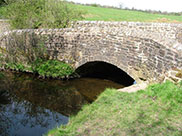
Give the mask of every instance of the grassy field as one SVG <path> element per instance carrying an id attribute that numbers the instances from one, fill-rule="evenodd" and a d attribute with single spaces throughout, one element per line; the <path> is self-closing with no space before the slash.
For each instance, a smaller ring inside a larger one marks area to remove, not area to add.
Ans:
<path id="1" fill-rule="evenodd" d="M 182 16 L 169 15 L 155 14 L 148 13 L 139 11 L 135 11 L 123 10 L 107 8 L 97 7 L 90 6 L 76 5 L 69 5 L 72 6 L 76 7 L 81 10 L 82 10 L 86 13 L 84 16 L 84 20 L 95 21 L 101 20 L 106 21 L 128 21 L 151 22 L 172 22 L 177 23 L 182 22 Z"/>
<path id="2" fill-rule="evenodd" d="M 134 93 L 125 93 L 119 92 L 113 89 L 108 89 L 100 95 L 98 99 L 93 103 L 89 105 L 84 106 L 82 110 L 75 116 L 71 118 L 67 126 L 62 126 L 49 132 L 48 136 L 96 136 L 125 136 L 130 135 L 134 136 L 145 135 L 178 136 L 182 135 L 182 85 L 176 85 L 170 82 L 167 82 L 162 84 L 156 84 L 148 87 L 145 91 L 141 91 Z"/>
<path id="3" fill-rule="evenodd" d="M 138 11 L 124 10 L 108 8 L 99 7 L 89 6 L 77 5 L 71 4 L 67 4 L 71 7 L 77 8 L 85 13 L 83 16 L 84 16 L 83 20 L 94 21 L 122 21 L 147 22 L 162 22 L 177 23 L 181 23 L 182 21 L 182 16 L 168 15 L 159 14 L 155 14 L 144 12 Z M 1 7 L 0 8 L 0 18 L 4 18 L 4 16 L 3 14 L 6 9 L 7 8 Z"/>

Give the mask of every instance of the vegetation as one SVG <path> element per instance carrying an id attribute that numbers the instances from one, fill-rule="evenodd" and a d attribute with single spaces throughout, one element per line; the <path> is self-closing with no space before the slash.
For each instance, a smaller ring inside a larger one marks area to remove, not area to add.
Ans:
<path id="1" fill-rule="evenodd" d="M 81 19 L 82 15 L 82 11 L 77 10 L 73 7 L 68 7 L 66 2 L 57 0 L 51 1 L 53 0 L 10 0 L 7 6 L 0 11 L 0 13 L 4 14 L 4 18 L 5 17 L 10 20 L 10 23 L 12 27 L 17 29 L 32 28 L 64 28 L 69 26 L 71 21 L 78 20 L 76 19 Z"/>
<path id="2" fill-rule="evenodd" d="M 38 74 L 42 77 L 44 78 L 45 77 L 62 78 L 68 78 L 74 73 L 74 69 L 69 65 L 63 62 L 61 62 L 57 60 L 44 60 L 38 59 L 30 65 L 28 66 L 25 65 L 20 63 L 13 63 L 9 62 L 5 64 L 5 68 L 7 69 L 11 69 L 12 70 L 24 72 L 24 71 L 29 72 L 37 73 Z M 1 74 L 0 76 L 1 78 Z"/>
<path id="3" fill-rule="evenodd" d="M 5 19 L 6 18 L 5 15 L 6 8 L 3 2 L 1 2 L 0 5 L 0 19 Z"/>
<path id="4" fill-rule="evenodd" d="M 182 22 L 182 16 L 176 13 L 167 14 L 163 14 L 159 12 L 153 12 L 151 13 L 147 11 L 138 11 L 134 9 L 127 10 L 125 9 L 103 8 L 96 4 L 92 4 L 91 6 L 79 5 L 68 3 L 64 1 L 54 0 L 54 2 L 50 0 L 25 0 L 27 1 L 21 0 L 13 0 L 14 2 L 10 0 L 8 5 L 0 8 L 0 18 L 7 18 L 11 20 L 11 24 L 13 28 L 21 29 L 24 28 L 62 28 L 69 27 L 71 21 L 77 20 L 100 21 L 129 21 L 152 22 L 169 22 L 178 23 Z"/>
<path id="5" fill-rule="evenodd" d="M 123 3 L 121 3 L 120 2 L 119 7 L 110 6 L 106 5 L 108 6 L 104 5 L 96 4 L 80 4 L 78 5 L 83 5 L 97 7 L 110 8 L 114 9 L 118 9 L 122 10 L 120 9 L 124 10 L 137 11 L 148 13 L 156 14 L 171 15 L 181 16 L 182 15 L 182 11 L 180 12 L 170 12 L 157 10 L 145 9 L 147 10 L 137 9 L 133 7 L 131 8 L 125 7 L 124 8 Z M 73 4 L 74 4 L 74 2 L 70 2 Z"/>
<path id="6" fill-rule="evenodd" d="M 111 21 L 132 21 L 149 22 L 182 22 L 182 16 L 170 15 L 159 14 L 155 14 L 139 11 L 128 10 L 120 9 L 106 8 L 93 6 L 75 5 L 71 4 L 73 5 L 69 5 L 69 6 L 73 6 L 79 9 L 81 9 L 86 13 L 84 16 L 84 20 L 88 20 L 93 21 L 93 20 L 98 21 L 96 20 Z"/>
<path id="7" fill-rule="evenodd" d="M 51 130 L 48 134 L 48 136 L 62 136 L 85 135 L 106 135 L 110 136 L 119 135 L 168 135 L 172 136 L 182 135 L 182 84 L 176 85 L 168 81 L 162 84 L 157 84 L 149 86 L 145 91 L 142 90 L 135 93 L 129 93 L 119 92 L 113 89 L 108 89 L 100 95 L 96 101 L 90 105 L 85 105 L 82 110 L 75 116 L 71 118 L 68 125 L 58 128 Z"/>
<path id="8" fill-rule="evenodd" d="M 33 65 L 34 67 L 34 71 L 38 73 L 40 75 L 44 77 L 55 77 L 53 78 L 57 77 L 64 78 L 69 76 L 74 73 L 74 71 L 72 67 L 67 64 L 63 62 L 61 62 L 57 60 L 45 60 L 47 61 L 42 60 L 38 59 L 40 60 L 36 60 Z"/>
<path id="9" fill-rule="evenodd" d="M 175 76 L 179 78 L 182 78 L 182 69 L 176 69 L 177 73 Z"/>
<path id="10" fill-rule="evenodd" d="M 1 71 L 0 73 L 0 79 L 4 78 L 5 77 L 3 73 Z"/>
<path id="11" fill-rule="evenodd" d="M 11 24 L 13 28 L 49 28 L 62 28 L 67 27 L 69 26 L 71 21 L 77 20 L 100 21 L 100 20 L 105 21 L 129 21 L 152 22 L 169 22 L 178 23 L 182 22 L 182 16 L 178 15 L 177 13 L 167 14 L 162 14 L 154 12 L 150 13 L 143 11 L 138 11 L 134 9 L 132 10 L 107 8 L 101 7 L 95 4 L 90 5 L 92 6 L 77 5 L 69 3 L 62 1 L 55 0 L 55 3 L 50 0 L 26 0 L 28 1 L 20 0 L 14 0 L 17 2 L 9 2 L 8 6 L 2 7 L 0 9 L 0 18 L 7 18 L 11 20 Z"/>
<path id="12" fill-rule="evenodd" d="M 41 77 L 45 78 L 45 77 L 62 78 L 69 78 L 72 74 L 72 77 L 75 73 L 74 74 L 74 69 L 69 65 L 63 62 L 61 62 L 57 60 L 44 60 L 38 59 L 33 62 L 33 63 L 29 65 L 25 65 L 22 63 L 8 62 L 3 65 L 3 66 L 5 69 L 9 69 L 17 71 L 26 72 L 31 72 L 36 74 L 36 73 L 40 75 Z M 0 73 L 0 77 L 1 79 L 1 75 Z"/>

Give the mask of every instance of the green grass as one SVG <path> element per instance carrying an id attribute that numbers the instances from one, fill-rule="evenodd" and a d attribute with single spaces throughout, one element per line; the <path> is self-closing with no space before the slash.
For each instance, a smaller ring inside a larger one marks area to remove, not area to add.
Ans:
<path id="1" fill-rule="evenodd" d="M 182 16 L 170 15 L 158 14 L 154 14 L 145 12 L 137 11 L 126 10 L 107 8 L 91 6 L 78 5 L 72 4 L 67 5 L 70 7 L 74 7 L 74 9 L 82 10 L 84 14 L 83 16 L 85 17 L 81 20 L 94 21 L 131 21 L 138 22 L 136 21 L 143 22 L 164 22 L 181 23 L 182 21 Z M 6 7 L 0 7 L 0 18 L 4 18 L 3 14 L 5 13 Z M 78 20 L 80 20 L 79 18 Z"/>
<path id="2" fill-rule="evenodd" d="M 182 16 L 169 15 L 155 14 L 148 13 L 139 11 L 135 11 L 123 10 L 109 8 L 95 7 L 91 6 L 75 5 L 69 5 L 72 6 L 76 7 L 81 10 L 83 10 L 86 14 L 83 16 L 85 17 L 84 20 L 95 21 L 100 21 L 98 20 L 107 21 L 131 21 L 148 22 L 182 22 Z"/>
<path id="3" fill-rule="evenodd" d="M 154 135 L 175 136 L 182 135 L 182 86 L 174 84 L 168 81 L 168 82 L 161 84 L 156 84 L 148 87 L 145 91 L 141 91 L 134 93 L 127 93 L 119 92 L 113 89 L 108 89 L 103 93 L 99 97 L 95 102 L 90 105 L 84 106 L 82 110 L 75 116 L 71 118 L 68 125 L 58 128 L 51 130 L 48 134 L 48 136 L 83 136 L 81 135 L 100 136 L 102 135 L 107 136 L 115 136 L 131 135 L 135 136 L 146 135 Z"/>
<path id="4" fill-rule="evenodd" d="M 4 19 L 6 17 L 4 16 L 6 9 L 6 7 L 0 7 L 0 19 Z"/>

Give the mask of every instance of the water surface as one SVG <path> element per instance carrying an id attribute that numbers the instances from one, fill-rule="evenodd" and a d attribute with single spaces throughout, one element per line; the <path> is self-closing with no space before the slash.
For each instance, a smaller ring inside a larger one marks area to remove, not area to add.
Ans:
<path id="1" fill-rule="evenodd" d="M 46 133 L 49 130 L 53 128 L 62 124 L 67 124 L 70 115 L 76 114 L 81 108 L 83 104 L 89 103 L 95 100 L 99 94 L 103 91 L 108 87 L 113 88 L 122 88 L 123 86 L 114 82 L 107 80 L 92 78 L 81 78 L 68 81 L 56 80 L 40 79 L 33 75 L 29 74 L 6 72 L 0 72 L 0 136 L 39 136 Z"/>

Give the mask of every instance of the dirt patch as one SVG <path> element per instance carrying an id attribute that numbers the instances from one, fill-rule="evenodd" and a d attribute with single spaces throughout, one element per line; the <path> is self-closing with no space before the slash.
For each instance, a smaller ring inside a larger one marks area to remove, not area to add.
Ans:
<path id="1" fill-rule="evenodd" d="M 99 17 L 99 15 L 87 14 L 83 15 L 84 18 L 88 18 Z"/>
<path id="2" fill-rule="evenodd" d="M 182 22 L 175 20 L 173 20 L 165 18 L 159 18 L 155 20 L 151 20 L 148 22 L 153 22 L 166 23 L 182 23 Z"/>
<path id="3" fill-rule="evenodd" d="M 122 89 L 118 89 L 118 91 L 131 93 L 134 92 L 136 92 L 140 90 L 144 90 L 147 86 L 147 83 L 143 82 L 145 83 L 136 84 L 128 87 L 126 87 Z"/>

